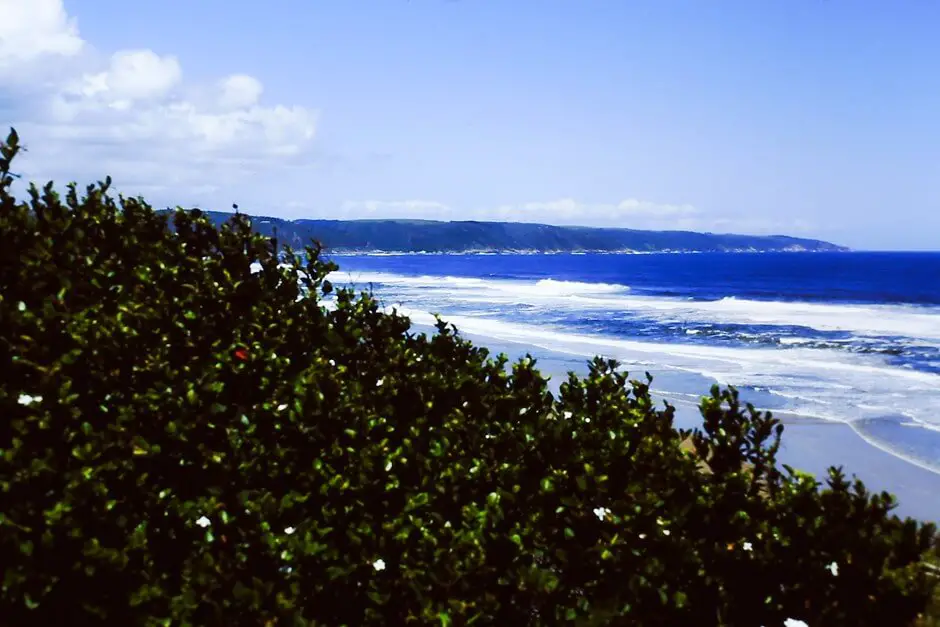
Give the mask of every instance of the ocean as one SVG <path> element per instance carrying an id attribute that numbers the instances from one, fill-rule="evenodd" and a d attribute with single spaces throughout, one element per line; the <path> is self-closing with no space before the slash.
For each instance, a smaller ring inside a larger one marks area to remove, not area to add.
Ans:
<path id="1" fill-rule="evenodd" d="M 940 253 L 851 253 L 778 253 L 478 255 L 362 255 L 333 257 L 341 269 L 331 279 L 337 284 L 372 290 L 381 303 L 407 313 L 420 328 L 429 327 L 436 312 L 476 342 L 515 357 L 531 352 L 557 385 L 567 371 L 585 372 L 587 360 L 596 354 L 617 359 L 633 375 L 653 374 L 655 394 L 678 406 L 686 427 L 696 423 L 695 403 L 714 383 L 737 386 L 743 399 L 773 412 L 786 423 L 784 457 L 822 476 L 830 458 L 878 489 L 888 489 L 900 496 L 903 511 L 940 521 Z M 819 430 L 824 425 L 840 425 L 841 429 Z"/>

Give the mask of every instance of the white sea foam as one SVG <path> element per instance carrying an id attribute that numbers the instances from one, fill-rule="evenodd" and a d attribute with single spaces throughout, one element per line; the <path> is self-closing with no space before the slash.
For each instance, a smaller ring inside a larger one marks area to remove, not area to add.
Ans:
<path id="1" fill-rule="evenodd" d="M 631 294 L 628 286 L 623 285 L 552 280 L 527 281 L 439 276 L 405 276 L 386 273 L 350 273 L 340 273 L 335 282 L 351 282 L 361 287 L 373 283 L 391 286 L 402 296 L 418 297 L 417 302 L 432 294 L 441 301 L 459 303 L 524 304 L 570 310 L 625 312 L 659 322 L 732 324 L 806 327 L 821 331 L 844 331 L 863 337 L 892 337 L 913 338 L 926 343 L 940 346 L 940 308 L 903 305 L 860 305 L 746 300 L 730 297 L 713 301 L 698 301 Z M 787 338 L 783 343 L 800 341 Z"/>
<path id="2" fill-rule="evenodd" d="M 512 296 L 524 295 L 536 299 L 549 299 L 581 295 L 596 295 L 626 293 L 631 288 L 623 285 L 544 279 L 533 281 L 505 280 L 450 276 L 407 276 L 376 272 L 340 272 L 329 278 L 334 282 L 351 285 L 361 288 L 374 284 L 380 284 L 401 289 L 416 290 L 460 290 L 455 296 L 465 296 L 474 300 L 491 295 Z"/>
<path id="3" fill-rule="evenodd" d="M 331 278 L 335 284 L 353 283 L 359 288 L 378 283 L 377 292 L 384 302 L 404 303 L 398 309 L 417 324 L 432 325 L 435 320 L 428 310 L 438 311 L 463 333 L 588 358 L 598 354 L 616 359 L 632 370 L 654 365 L 659 371 L 695 374 L 722 384 L 754 389 L 778 398 L 784 407 L 774 410 L 793 415 L 852 424 L 865 419 L 897 416 L 928 429 L 940 431 L 940 375 L 890 364 L 884 355 L 855 353 L 836 348 L 839 344 L 876 347 L 884 342 L 878 336 L 900 336 L 907 343 L 940 343 L 940 308 L 891 305 L 849 305 L 758 301 L 729 299 L 705 302 L 630 294 L 629 286 L 544 279 L 528 281 L 462 277 L 404 276 L 388 273 L 342 272 Z M 649 341 L 579 332 L 548 324 L 520 323 L 519 305 L 536 307 L 547 312 L 600 311 L 649 319 L 654 325 L 676 324 L 683 334 L 698 335 L 688 324 L 731 324 L 797 327 L 848 332 L 853 338 L 826 340 L 826 344 L 790 331 L 752 333 L 754 340 L 773 339 L 785 346 L 742 347 Z M 663 396 L 681 397 L 685 394 L 707 390 L 662 390 Z M 874 444 L 871 435 L 859 433 Z M 940 465 L 926 465 L 935 471 Z"/>
<path id="4" fill-rule="evenodd" d="M 444 316 L 463 332 L 509 342 L 515 342 L 553 351 L 588 357 L 599 354 L 617 359 L 627 365 L 656 363 L 662 368 L 699 374 L 724 385 L 759 388 L 792 401 L 791 411 L 819 418 L 848 422 L 860 419 L 902 414 L 922 424 L 939 426 L 940 408 L 940 375 L 889 366 L 875 356 L 849 354 L 805 348 L 796 348 L 784 351 L 772 348 L 745 348 L 648 342 L 566 332 L 552 328 L 467 316 Z M 427 312 L 405 308 L 400 310 L 418 324 L 433 324 L 434 318 Z M 871 399 L 879 399 L 881 403 L 870 403 Z"/>

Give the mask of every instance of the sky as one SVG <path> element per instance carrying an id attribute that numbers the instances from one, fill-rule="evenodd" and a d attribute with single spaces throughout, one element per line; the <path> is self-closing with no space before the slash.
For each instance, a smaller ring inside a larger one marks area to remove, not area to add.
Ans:
<path id="1" fill-rule="evenodd" d="M 0 0 L 0 127 L 15 126 L 28 150 L 15 168 L 28 180 L 89 183 L 111 175 L 117 192 L 143 196 L 154 205 L 227 210 L 236 202 L 244 213 L 285 217 L 474 219 L 818 237 L 860 249 L 940 250 L 940 2 L 929 0 L 336 0 Z"/>

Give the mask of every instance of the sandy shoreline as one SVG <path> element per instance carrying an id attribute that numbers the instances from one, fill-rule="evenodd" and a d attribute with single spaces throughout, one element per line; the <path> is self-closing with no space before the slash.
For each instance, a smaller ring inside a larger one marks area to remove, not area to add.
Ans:
<path id="1" fill-rule="evenodd" d="M 906 440 L 912 448 L 924 446 L 921 430 L 892 424 L 890 420 L 883 423 L 854 426 L 838 422 L 779 415 L 786 426 L 778 459 L 782 462 L 825 479 L 827 467 L 841 465 L 848 476 L 857 475 L 870 491 L 889 491 L 899 500 L 898 514 L 931 521 L 940 521 L 940 473 L 910 462 L 900 456 L 903 450 L 893 453 L 869 442 L 863 436 L 878 431 L 906 429 Z M 587 357 L 557 352 L 539 347 L 468 334 L 462 334 L 478 345 L 485 346 L 494 353 L 505 352 L 512 360 L 528 352 L 537 358 L 540 370 L 551 379 L 551 388 L 555 391 L 571 369 L 580 375 L 587 371 Z M 711 383 L 706 378 L 687 375 L 681 388 L 696 392 L 671 397 L 670 401 L 677 407 L 676 425 L 688 429 L 701 423 L 696 406 L 696 395 L 707 393 Z M 658 382 L 675 374 L 654 372 L 654 391 Z M 671 384 L 665 389 L 678 389 Z M 635 372 L 641 379 L 644 372 Z"/>

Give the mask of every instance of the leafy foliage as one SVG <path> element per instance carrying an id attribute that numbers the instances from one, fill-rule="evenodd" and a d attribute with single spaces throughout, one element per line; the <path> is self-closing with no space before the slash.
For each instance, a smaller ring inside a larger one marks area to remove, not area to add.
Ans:
<path id="1" fill-rule="evenodd" d="M 926 568 L 928 572 L 933 578 L 935 583 L 933 596 L 926 609 L 919 619 L 916 623 L 916 627 L 940 627 L 940 544 L 926 557 Z"/>
<path id="2" fill-rule="evenodd" d="M 869 492 L 834 468 L 824 490 L 811 478 L 776 464 L 782 426 L 769 415 L 741 405 L 734 390 L 714 390 L 702 403 L 703 426 L 692 434 L 673 428 L 673 408 L 654 406 L 647 381 L 629 380 L 613 362 L 595 358 L 586 377 L 569 376 L 555 399 L 531 357 L 512 364 L 463 339 L 442 321 L 432 336 L 412 332 L 408 318 L 384 312 L 370 295 L 332 289 L 317 246 L 297 253 L 253 232 L 243 215 L 218 228 L 197 210 L 158 215 L 142 199 L 109 196 L 110 180 L 59 195 L 50 183 L 21 203 L 11 196 L 9 166 L 20 145 L 14 132 L 3 146 L 0 164 L 0 546 L 0 623 L 7 625 L 547 625 L 780 625 L 789 616 L 817 625 L 908 625 L 927 604 L 932 584 L 920 561 L 935 539 L 935 527 L 892 516 L 893 498 Z"/>

